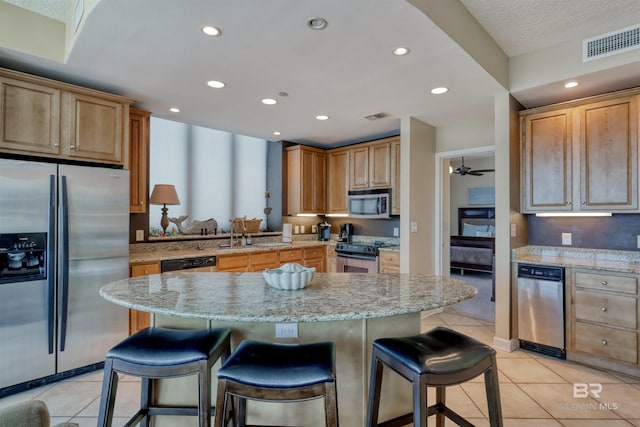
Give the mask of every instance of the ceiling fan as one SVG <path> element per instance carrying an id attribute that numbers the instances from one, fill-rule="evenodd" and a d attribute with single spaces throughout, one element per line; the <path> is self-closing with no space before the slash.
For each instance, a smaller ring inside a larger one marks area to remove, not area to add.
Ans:
<path id="1" fill-rule="evenodd" d="M 464 157 L 462 157 L 461 164 L 460 166 L 454 169 L 454 168 L 450 166 L 450 175 L 458 175 L 462 176 L 466 175 L 481 176 L 485 172 L 494 172 L 494 169 L 485 169 L 471 170 L 473 169 L 464 165 Z"/>

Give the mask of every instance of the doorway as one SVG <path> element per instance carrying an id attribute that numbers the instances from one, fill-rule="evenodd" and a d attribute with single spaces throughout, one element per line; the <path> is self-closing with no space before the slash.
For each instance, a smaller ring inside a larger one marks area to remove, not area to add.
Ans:
<path id="1" fill-rule="evenodd" d="M 436 200 L 438 205 L 436 209 L 436 232 L 437 246 L 443 249 L 436 252 L 436 273 L 468 281 L 478 287 L 478 296 L 455 305 L 454 313 L 483 320 L 491 323 L 495 323 L 495 304 L 492 300 L 493 288 L 493 270 L 487 273 L 486 262 L 479 262 L 484 266 L 472 265 L 468 268 L 451 268 L 451 236 L 480 236 L 482 240 L 491 240 L 492 234 L 488 227 L 475 227 L 472 220 L 465 230 L 460 230 L 458 215 L 459 208 L 479 207 L 484 208 L 496 206 L 493 193 L 495 186 L 495 175 L 493 171 L 495 163 L 495 148 L 490 146 L 440 153 L 436 153 L 436 174 L 438 178 Z M 459 256 L 460 251 L 475 250 L 457 247 L 455 257 Z M 481 257 L 487 257 L 484 252 Z M 485 224 L 481 220 L 478 224 Z M 459 265 L 459 261 L 453 264 Z"/>

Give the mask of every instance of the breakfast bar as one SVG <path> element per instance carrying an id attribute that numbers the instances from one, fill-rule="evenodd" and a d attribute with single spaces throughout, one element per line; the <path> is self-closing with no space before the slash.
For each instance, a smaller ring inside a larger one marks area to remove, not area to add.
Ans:
<path id="1" fill-rule="evenodd" d="M 445 277 L 417 274 L 316 273 L 305 289 L 291 291 L 275 289 L 267 285 L 261 273 L 193 273 L 175 272 L 125 279 L 105 285 L 100 291 L 101 296 L 115 304 L 152 313 L 154 326 L 183 328 L 229 327 L 232 331 L 232 348 L 247 338 L 278 342 L 301 343 L 306 342 L 333 341 L 336 345 L 337 380 L 340 424 L 346 426 L 364 426 L 365 420 L 369 368 L 372 342 L 379 337 L 412 335 L 420 332 L 421 312 L 439 308 L 473 297 L 477 292 L 474 286 L 462 281 Z M 315 400 L 299 404 L 248 402 L 248 422 L 278 425 L 324 425 L 322 400 Z M 383 420 L 407 412 L 411 407 L 411 388 L 409 383 L 391 373 L 385 377 L 380 413 Z M 197 399 L 193 377 L 162 380 L 156 398 L 161 402 L 193 402 Z M 167 417 L 157 419 L 157 426 L 192 425 L 195 419 Z M 276 330 L 297 336 L 293 338 L 276 337 Z M 212 390 L 216 390 L 215 381 Z"/>

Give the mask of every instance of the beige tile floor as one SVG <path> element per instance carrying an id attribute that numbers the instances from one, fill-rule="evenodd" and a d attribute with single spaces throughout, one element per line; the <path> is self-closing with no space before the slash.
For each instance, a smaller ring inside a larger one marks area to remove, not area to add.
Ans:
<path id="1" fill-rule="evenodd" d="M 640 426 L 640 378 L 631 378 L 602 371 L 521 351 L 509 352 L 498 351 L 498 362 L 502 408 L 505 427 L 544 427 L 548 426 L 587 427 L 605 427 Z M 0 399 L 0 406 L 20 400 L 37 398 L 46 402 L 52 416 L 52 424 L 70 420 L 87 427 L 96 425 L 102 377 L 102 372 L 96 372 Z M 486 401 L 482 376 L 473 381 L 447 389 L 447 401 L 451 407 L 479 427 L 488 426 Z M 446 325 L 489 344 L 493 341 L 493 324 L 453 314 L 442 313 L 423 317 L 423 330 L 440 325 Z M 139 383 L 138 379 L 123 377 L 119 385 L 116 404 L 116 415 L 126 415 L 135 413 L 139 400 Z M 573 383 L 598 383 L 603 386 L 599 398 L 573 398 Z M 127 421 L 124 417 L 114 419 L 114 426 L 121 426 Z M 435 420 L 431 418 L 429 424 L 434 425 Z M 453 426 L 451 422 L 447 420 L 447 426 Z"/>

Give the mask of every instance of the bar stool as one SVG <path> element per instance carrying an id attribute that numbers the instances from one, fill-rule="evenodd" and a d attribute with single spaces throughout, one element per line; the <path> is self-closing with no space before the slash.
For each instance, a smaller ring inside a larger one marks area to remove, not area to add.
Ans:
<path id="1" fill-rule="evenodd" d="M 141 421 L 141 426 L 148 426 L 151 415 L 198 415 L 200 427 L 210 426 L 212 413 L 211 402 L 211 367 L 219 358 L 223 363 L 230 354 L 230 330 L 226 328 L 197 330 L 179 330 L 156 327 L 144 329 L 125 339 L 107 352 L 105 362 L 98 426 L 103 427 L 111 426 L 119 373 L 141 377 L 141 407 L 126 425 L 134 425 Z M 180 407 L 152 406 L 152 379 L 158 379 L 183 376 L 198 374 L 199 399 L 197 407 Z"/>
<path id="2" fill-rule="evenodd" d="M 238 397 L 238 426 L 244 427 L 246 422 L 246 399 L 265 401 L 293 402 L 325 397 L 325 418 L 327 427 L 338 427 L 338 415 L 335 368 L 335 344 L 330 342 L 303 344 L 286 344 L 249 340 L 243 340 L 218 371 L 218 386 L 216 407 L 226 412 L 227 406 L 234 397 Z M 222 427 L 222 419 L 215 418 L 215 427 Z"/>
<path id="3" fill-rule="evenodd" d="M 495 427 L 502 426 L 502 418 L 495 350 L 479 341 L 444 327 L 437 327 L 424 334 L 414 336 L 397 338 L 384 338 L 374 341 L 373 347 L 367 420 L 367 426 L 402 426 L 413 422 L 413 426 L 426 427 L 428 416 L 436 414 L 436 424 L 440 427 L 444 426 L 446 416 L 460 426 L 474 426 L 445 405 L 445 387 L 462 383 L 484 373 L 488 405 L 490 426 Z M 378 415 L 383 368 L 384 364 L 412 383 L 413 387 L 413 412 L 378 424 Z M 427 386 L 436 387 L 436 404 L 427 408 Z"/>

